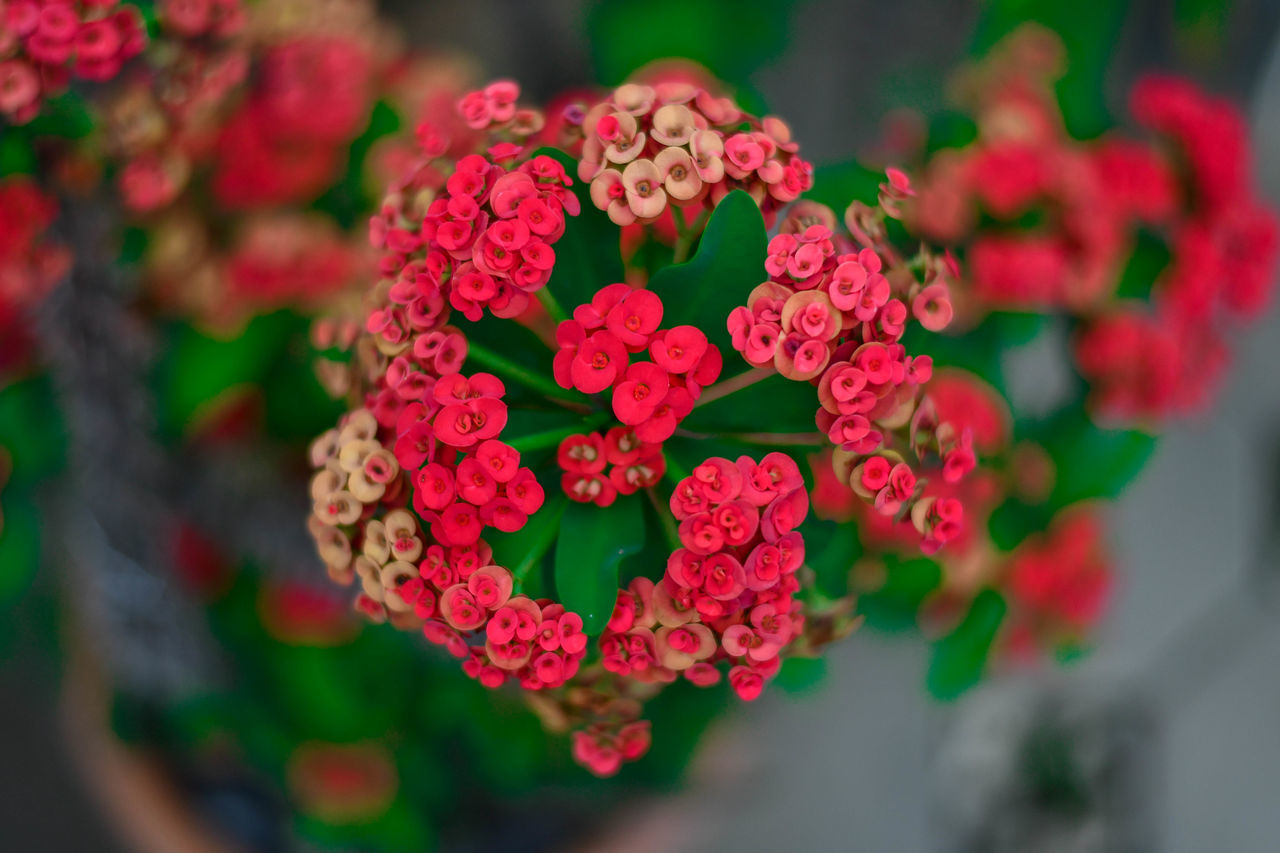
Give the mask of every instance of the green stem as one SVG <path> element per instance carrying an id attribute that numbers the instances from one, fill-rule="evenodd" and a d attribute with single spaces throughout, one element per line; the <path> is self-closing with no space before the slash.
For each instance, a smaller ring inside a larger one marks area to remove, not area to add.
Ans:
<path id="1" fill-rule="evenodd" d="M 709 212 L 704 210 L 691 225 L 686 224 L 683 213 L 678 207 L 672 205 L 673 219 L 677 229 L 677 239 L 674 249 L 673 264 L 683 263 L 688 259 L 694 240 L 702 231 L 709 217 Z"/>
<path id="2" fill-rule="evenodd" d="M 704 389 L 696 402 L 695 407 L 704 405 L 743 389 L 774 375 L 775 371 L 767 368 L 756 368 L 742 373 Z"/>
<path id="3" fill-rule="evenodd" d="M 690 476 L 690 472 L 686 471 L 674 458 L 669 452 L 664 454 L 665 464 L 665 477 L 669 479 L 673 485 L 677 484 L 684 479 Z"/>
<path id="4" fill-rule="evenodd" d="M 611 416 L 605 413 L 597 413 L 578 424 L 530 434 L 513 439 L 507 442 L 512 447 L 520 453 L 525 453 L 557 446 L 566 438 L 574 435 L 590 432 L 607 422 Z"/>
<path id="5" fill-rule="evenodd" d="M 552 380 L 532 371 L 471 340 L 468 344 L 468 361 L 473 361 L 503 378 L 514 381 L 542 394 L 552 400 L 562 404 L 573 397 L 573 392 L 564 390 Z"/>
<path id="6" fill-rule="evenodd" d="M 649 486 L 645 491 L 663 528 L 664 536 L 669 546 L 674 550 L 679 549 L 682 545 L 675 520 L 669 506 L 663 506 L 654 488 Z"/>
<path id="7" fill-rule="evenodd" d="M 569 316 L 550 292 L 549 288 L 545 286 L 536 292 L 536 296 L 549 315 L 557 324 L 570 318 Z"/>

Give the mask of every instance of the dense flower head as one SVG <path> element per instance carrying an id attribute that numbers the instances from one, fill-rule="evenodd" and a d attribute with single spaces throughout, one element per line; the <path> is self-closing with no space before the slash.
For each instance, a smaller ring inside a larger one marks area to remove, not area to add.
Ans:
<path id="1" fill-rule="evenodd" d="M 219 202 L 230 209 L 259 208 L 316 197 L 334 179 L 345 162 L 346 148 L 365 126 L 373 103 L 375 59 L 365 44 L 341 34 L 313 34 L 268 45 L 257 58 L 260 68 L 249 96 L 227 120 L 216 143 L 212 188 Z"/>
<path id="2" fill-rule="evenodd" d="M 793 596 L 801 589 L 795 574 L 804 561 L 804 544 L 798 528 L 808 514 L 809 500 L 797 464 L 787 454 L 771 453 L 758 462 L 744 455 L 736 461 L 710 457 L 676 485 L 669 506 L 678 523 L 681 547 L 672 552 L 660 582 L 635 582 L 621 596 L 601 644 L 606 669 L 646 681 L 668 682 L 682 674 L 701 687 L 720 680 L 717 664 L 724 661 L 730 682 L 743 700 L 755 699 L 762 684 L 777 673 L 780 651 L 801 633 L 805 616 Z"/>
<path id="3" fill-rule="evenodd" d="M 575 307 L 572 319 L 561 322 L 555 332 L 558 349 L 554 362 L 555 381 L 563 388 L 590 394 L 609 392 L 611 409 L 621 426 L 609 432 L 607 441 L 597 436 L 572 436 L 562 445 L 560 457 L 565 492 L 573 499 L 608 506 L 618 493 L 628 494 L 657 482 L 663 475 L 662 445 L 692 411 L 704 387 L 716 381 L 722 366 L 722 356 L 699 328 L 686 325 L 659 329 L 663 314 L 663 301 L 653 292 L 620 283 L 601 287 L 590 302 Z M 613 466 L 606 475 L 602 467 L 606 461 Z M 593 465 L 577 461 L 589 457 Z"/>
<path id="4" fill-rule="evenodd" d="M 1075 350 L 1080 369 L 1092 383 L 1094 409 L 1103 418 L 1153 421 L 1181 414 L 1208 403 L 1227 350 L 1232 322 L 1256 316 L 1270 298 L 1280 251 L 1280 227 L 1275 214 L 1255 197 L 1247 127 L 1237 107 L 1182 78 L 1159 73 L 1141 78 L 1130 93 L 1130 111 L 1147 136 L 1116 130 L 1086 143 L 1071 138 L 1064 129 L 1052 86 L 1062 71 L 1061 62 L 1043 62 L 1047 47 L 1060 55 L 1061 49 L 1043 29 L 1019 29 L 971 74 L 966 95 L 978 124 L 978 138 L 963 147 L 939 150 L 923 167 L 916 197 L 905 204 L 906 223 L 925 237 L 962 246 L 967 272 L 959 291 L 969 324 L 989 310 L 1065 311 L 1083 321 Z M 1168 247 L 1169 262 L 1119 294 L 1129 259 L 1153 233 Z"/>
<path id="5" fill-rule="evenodd" d="M 352 355 L 339 386 L 354 408 L 313 445 L 311 534 L 334 579 L 359 586 L 354 607 L 367 618 L 416 631 L 457 658 L 467 674 L 489 688 L 515 683 L 552 728 L 572 730 L 572 755 L 592 773 L 609 776 L 646 753 L 651 737 L 642 702 L 681 676 L 699 687 L 726 682 L 743 701 L 756 698 L 790 654 L 809 654 L 856 627 L 851 598 L 826 601 L 810 614 L 803 532 L 811 496 L 795 459 L 783 452 L 707 458 L 686 472 L 679 460 L 700 434 L 681 427 L 697 406 L 734 391 L 734 382 L 719 383 L 725 359 L 705 328 L 672 322 L 680 294 L 658 296 L 640 276 L 595 284 L 589 300 L 563 309 L 548 288 L 558 248 L 579 210 L 572 182 L 558 159 L 535 152 L 548 127 L 540 113 L 520 107 L 518 87 L 501 80 L 455 99 L 453 124 L 438 118 L 415 127 L 415 147 L 369 225 L 378 271 L 357 325 L 331 322 L 317 328 L 317 345 L 344 348 Z M 791 207 L 769 249 L 768 278 L 738 311 L 769 332 L 752 341 L 754 362 L 814 387 L 817 426 L 843 448 L 847 465 L 897 463 L 865 501 L 912 530 L 927 551 L 961 535 L 960 501 L 952 495 L 925 491 L 925 461 L 948 484 L 963 478 L 976 460 L 969 434 L 939 421 L 919 395 L 933 370 L 929 357 L 909 355 L 900 341 L 911 321 L 936 331 L 951 320 L 951 261 L 924 251 L 907 262 L 888 246 L 882 217 L 913 197 L 908 176 L 891 170 L 881 188 L 881 208 L 851 210 L 844 236 L 832 210 L 802 201 Z M 636 143 L 634 162 L 649 162 L 631 129 L 694 158 L 718 147 L 702 166 L 725 170 L 682 200 L 713 209 L 728 188 L 747 187 L 770 219 L 796 196 L 769 189 L 775 168 L 809 174 L 780 122 L 745 118 L 732 105 L 667 82 L 618 89 L 605 110 L 564 117 L 558 136 L 582 129 L 582 163 L 590 159 L 592 133 L 618 155 Z M 604 520 L 643 509 L 647 537 L 667 536 L 667 560 L 653 560 L 652 542 L 618 569 L 624 583 L 604 630 L 545 593 L 564 593 L 557 511 L 580 520 L 598 507 Z M 548 345 L 551 364 L 504 350 L 498 321 L 522 324 L 521 341 Z M 554 414 L 573 425 L 529 432 L 529 424 Z M 534 552 L 504 566 L 512 541 Z M 749 333 L 726 318 L 737 350 Z M 614 160 L 599 168 L 630 185 Z M 695 238 L 707 216 L 679 226 Z M 748 443 L 784 446 L 765 432 Z"/>
<path id="6" fill-rule="evenodd" d="M 1106 551 L 1101 521 L 1097 508 L 1087 505 L 1075 505 L 1064 510 L 1055 518 L 1049 530 L 1022 543 L 1009 558 L 1004 585 L 1010 600 L 1011 617 L 1003 640 L 1010 653 L 1024 655 L 1033 649 L 1078 644 L 1103 614 L 1112 588 L 1112 568 L 1110 555 Z"/>
<path id="7" fill-rule="evenodd" d="M 25 124 L 37 115 L 44 100 L 65 90 L 72 78 L 96 82 L 108 80 L 119 74 L 125 62 L 139 54 L 146 45 L 146 29 L 137 6 L 115 0 L 63 0 L 59 2 L 38 2 L 34 0 L 7 0 L 0 12 L 0 118 L 10 123 Z"/>
<path id="8" fill-rule="evenodd" d="M 848 237 L 834 231 L 835 213 L 818 205 L 796 207 L 770 242 L 764 270 L 769 277 L 727 318 L 733 346 L 752 367 L 772 370 L 791 380 L 814 384 L 819 405 L 815 418 L 817 427 L 838 449 L 834 462 L 840 479 L 884 515 L 902 520 L 924 495 L 917 471 L 894 446 L 900 446 L 921 462 L 932 456 L 942 464 L 941 476 L 951 482 L 964 476 L 975 464 L 968 433 L 940 422 L 921 390 L 932 377 L 932 358 L 909 355 L 900 341 L 912 319 L 931 332 L 947 327 L 952 318 L 950 283 L 957 273 L 951 258 L 933 256 L 923 249 L 919 257 L 906 264 L 883 237 L 883 219 L 897 214 L 899 204 L 914 194 L 909 177 L 893 168 L 882 185 L 878 210 L 854 204 L 845 215 Z M 956 534 L 962 509 L 957 504 L 930 500 L 912 519 L 923 537 L 922 546 L 931 553 Z"/>
<path id="9" fill-rule="evenodd" d="M 740 110 L 733 102 L 691 81 L 674 77 L 649 84 L 632 82 L 619 87 L 605 100 L 592 106 L 582 119 L 583 147 L 577 175 L 590 183 L 592 202 L 620 226 L 659 220 L 671 206 L 693 216 L 713 206 L 735 188 L 749 191 L 770 223 L 780 208 L 795 200 L 812 185 L 812 167 L 796 155 L 797 146 L 786 123 L 775 117 L 757 118 Z"/>

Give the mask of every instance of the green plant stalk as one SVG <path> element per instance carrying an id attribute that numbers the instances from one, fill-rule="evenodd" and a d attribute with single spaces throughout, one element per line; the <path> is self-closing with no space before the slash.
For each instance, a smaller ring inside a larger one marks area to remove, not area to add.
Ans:
<path id="1" fill-rule="evenodd" d="M 776 374 L 774 370 L 767 368 L 755 368 L 705 388 L 695 404 L 695 408 L 715 401 L 764 380 Z"/>
<path id="2" fill-rule="evenodd" d="M 676 206 L 672 204 L 671 208 L 677 231 L 677 241 L 674 248 L 673 264 L 683 263 L 688 259 L 694 240 L 704 229 L 709 217 L 709 212 L 704 210 L 691 225 L 686 224 L 682 211 Z"/>
<path id="3" fill-rule="evenodd" d="M 665 478 L 669 479 L 674 486 L 682 480 L 690 476 L 690 472 L 683 469 L 670 453 L 664 453 L 665 467 Z"/>
<path id="4" fill-rule="evenodd" d="M 493 351 L 472 341 L 468 343 L 468 361 L 472 361 L 502 377 L 513 381 L 542 394 L 552 401 L 563 405 L 566 401 L 572 402 L 574 392 L 563 389 L 552 380 L 540 375 Z"/>
<path id="5" fill-rule="evenodd" d="M 549 315 L 557 324 L 570 318 L 569 316 L 555 298 L 550 292 L 549 288 L 545 286 L 536 291 L 536 296 Z"/>

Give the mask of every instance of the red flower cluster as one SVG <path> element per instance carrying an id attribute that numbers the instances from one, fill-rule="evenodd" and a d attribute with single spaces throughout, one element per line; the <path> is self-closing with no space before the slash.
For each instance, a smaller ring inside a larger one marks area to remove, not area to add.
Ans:
<path id="1" fill-rule="evenodd" d="M 1230 318 L 1255 316 L 1270 295 L 1280 246 L 1280 224 L 1254 196 L 1246 124 L 1233 104 L 1207 95 L 1188 81 L 1159 75 L 1140 80 L 1131 94 L 1132 115 L 1163 138 L 1149 141 L 1115 133 L 1082 144 L 1064 130 L 1052 86 L 1062 63 L 1040 61 L 1061 48 L 1045 31 L 1024 28 L 984 62 L 980 83 L 971 93 L 980 135 L 963 149 L 944 149 L 932 156 L 906 217 L 915 230 L 936 241 L 965 244 L 969 291 L 965 305 L 976 312 L 1002 308 L 1048 310 L 1064 308 L 1086 322 L 1075 346 L 1078 365 L 1094 389 L 1093 404 L 1104 414 L 1128 419 L 1165 417 L 1192 409 L 1206 400 L 1225 357 L 1224 327 Z M 1158 277 L 1147 304 L 1117 301 L 1114 296 L 1140 229 L 1160 232 L 1171 250 L 1171 261 Z M 1001 222 L 1000 227 L 979 227 L 980 211 Z M 1027 228 L 1018 223 L 1031 213 L 1037 224 Z"/>
<path id="2" fill-rule="evenodd" d="M 780 665 L 779 653 L 801 630 L 804 618 L 792 596 L 801 588 L 794 575 L 804 561 L 804 543 L 797 529 L 808 513 L 809 500 L 799 470 L 790 456 L 771 452 L 758 463 L 743 455 L 736 463 L 720 457 L 709 458 L 678 484 L 669 502 L 684 546 L 671 553 L 663 579 L 658 585 L 639 578 L 621 595 L 601 644 L 605 669 L 646 681 L 671 681 L 679 672 L 702 687 L 719 681 L 716 661 L 728 660 L 730 682 L 741 698 L 751 701 Z"/>
<path id="3" fill-rule="evenodd" d="M 1172 259 L 1153 292 L 1153 312 L 1119 304 L 1086 327 L 1077 340 L 1076 355 L 1082 372 L 1093 385 L 1095 405 L 1105 414 L 1126 418 L 1162 417 L 1204 406 L 1230 354 L 1222 333 L 1229 317 L 1253 318 L 1264 308 L 1274 287 L 1276 264 L 1280 256 L 1280 220 L 1254 197 L 1247 131 L 1239 111 L 1229 102 L 1211 98 L 1183 79 L 1155 76 L 1139 81 L 1131 96 L 1131 109 L 1139 121 L 1171 138 L 1189 167 L 1195 205 L 1184 213 L 1174 210 L 1161 222 L 1171 229 Z"/>
<path id="4" fill-rule="evenodd" d="M 734 347 L 751 366 L 772 368 L 785 377 L 817 384 L 817 425 L 840 450 L 836 457 L 837 470 L 857 495 L 871 501 L 883 515 L 898 516 L 918 506 L 912 517 L 930 552 L 958 533 L 961 509 L 955 500 L 921 500 L 923 484 L 902 457 L 889 449 L 886 432 L 910 424 L 910 446 L 921 454 L 932 449 L 943 461 L 943 476 L 949 483 L 960 479 L 977 463 L 966 435 L 937 422 L 930 405 L 920 405 L 920 389 L 932 376 L 932 360 L 927 356 L 910 357 L 900 342 L 911 316 L 932 331 L 948 325 L 952 315 L 947 280 L 957 272 L 949 261 L 921 258 L 926 277 L 922 283 L 906 268 L 891 281 L 880 254 L 868 244 L 861 248 L 833 233 L 834 216 L 825 208 L 814 206 L 790 216 L 770 243 L 765 267 L 771 279 L 753 289 L 745 306 L 734 309 L 727 321 Z M 891 169 L 880 200 L 885 215 L 912 194 L 906 175 Z M 846 215 L 848 229 L 864 243 L 875 242 L 863 224 L 867 214 L 855 207 Z"/>
<path id="5" fill-rule="evenodd" d="M 8 176 L 0 179 L 0 338 L 6 343 L 0 350 L 0 372 L 16 367 L 25 360 L 30 348 L 31 325 L 24 313 L 40 301 L 66 272 L 70 265 L 70 254 L 66 249 L 43 240 L 43 235 L 58 214 L 56 200 L 42 192 L 33 180 L 24 176 Z"/>
<path id="6" fill-rule="evenodd" d="M 554 363 L 555 379 L 561 387 L 593 394 L 612 388 L 612 409 L 621 423 L 633 427 L 637 438 L 646 444 L 660 444 L 673 434 L 679 422 L 690 413 L 703 388 L 718 379 L 723 362 L 718 348 L 709 343 L 704 332 L 690 325 L 661 330 L 663 302 L 654 292 L 614 283 L 598 290 L 591 302 L 575 308 L 574 319 L 561 322 L 556 331 L 557 352 Z M 648 354 L 651 361 L 630 361 L 636 354 Z"/>
<path id="7" fill-rule="evenodd" d="M 173 203 L 185 188 L 199 162 L 207 160 L 231 106 L 232 97 L 245 85 L 251 53 L 245 34 L 248 16 L 241 0 L 168 0 L 157 5 L 156 35 L 139 72 L 131 75 L 108 99 L 103 114 L 110 154 L 122 163 L 116 181 L 125 206 L 137 213 L 148 214 Z"/>
<path id="8" fill-rule="evenodd" d="M 256 85 L 244 103 L 226 122 L 217 141 L 212 189 L 220 204 L 233 209 L 257 208 L 313 198 L 334 178 L 345 161 L 347 147 L 365 126 L 373 104 L 374 58 L 369 47 L 347 36 L 316 34 L 272 45 L 258 60 L 261 72 L 255 75 Z"/>
<path id="9" fill-rule="evenodd" d="M 413 505 L 419 516 L 430 523 L 433 539 L 445 545 L 474 545 L 487 525 L 509 533 L 521 528 L 543 503 L 544 493 L 529 469 L 520 467 L 520 453 L 496 439 L 507 420 L 506 406 L 501 400 L 504 385 L 495 377 L 480 372 L 467 379 L 458 373 L 446 375 L 434 384 L 433 396 L 429 401 L 412 403 L 402 411 L 397 427 L 396 453 L 401 465 L 413 479 Z"/>
<path id="10" fill-rule="evenodd" d="M 126 61 L 139 54 L 146 45 L 146 30 L 137 7 L 111 0 L 8 0 L 0 10 L 0 118 L 22 125 L 36 116 L 44 99 L 65 90 L 72 76 L 89 81 L 105 81 L 116 76 Z"/>
<path id="11" fill-rule="evenodd" d="M 342 234 L 328 221 L 318 217 L 278 215 L 251 219 L 231 249 L 225 263 L 227 296 L 236 307 L 253 306 L 260 308 L 280 306 L 313 304 L 352 282 L 363 269 L 364 255 L 344 240 Z"/>
<path id="12" fill-rule="evenodd" d="M 420 568 L 421 578 L 411 579 L 401 586 L 400 594 L 413 603 L 416 616 L 425 619 L 422 631 L 429 641 L 445 646 L 452 654 L 464 660 L 463 671 L 487 687 L 496 688 L 512 678 L 528 691 L 561 687 L 577 673 L 589 643 L 580 616 L 551 601 L 512 594 L 513 577 L 505 567 L 489 565 L 467 571 L 469 561 L 463 560 L 454 568 L 442 559 L 442 554 L 429 553 Z"/>
<path id="13" fill-rule="evenodd" d="M 659 483 L 666 472 L 666 462 L 660 443 L 641 442 L 633 427 L 620 426 L 610 429 L 603 435 L 596 433 L 572 435 L 563 440 L 558 448 L 557 461 L 563 472 L 561 482 L 564 492 L 570 499 L 584 503 L 594 503 L 601 507 L 611 505 L 619 494 L 627 495 Z"/>
<path id="14" fill-rule="evenodd" d="M 599 777 L 608 777 L 617 773 L 623 763 L 637 760 L 648 752 L 651 741 L 651 725 L 646 719 L 624 723 L 594 723 L 573 734 L 573 755 L 575 760 Z"/>
<path id="15" fill-rule="evenodd" d="M 395 280 L 388 293 L 390 305 L 369 315 L 370 330 L 392 347 L 405 343 L 413 334 L 431 331 L 442 323 L 450 306 L 477 321 L 486 307 L 496 316 L 510 318 L 520 314 L 529 306 L 529 295 L 545 286 L 554 263 L 554 244 L 564 232 L 564 216 L 578 214 L 577 198 L 566 188 L 572 183 L 556 160 L 542 155 L 509 169 L 481 155 L 469 155 L 457 163 L 457 170 L 448 178 L 441 196 L 432 201 L 422 218 L 410 221 L 401 207 L 402 198 L 394 195 L 372 221 L 371 239 L 384 252 L 380 267 L 384 275 Z"/>
<path id="16" fill-rule="evenodd" d="M 1112 569 L 1105 545 L 1101 520 L 1097 512 L 1086 506 L 1076 505 L 1065 510 L 1056 517 L 1049 531 L 1022 544 L 1010 557 L 1005 584 L 1011 607 L 1009 633 L 1006 641 L 1013 652 L 1026 652 L 1038 647 L 1079 641 L 1097 621 L 1105 608 L 1112 585 Z"/>
<path id="17" fill-rule="evenodd" d="M 578 177 L 591 183 L 592 202 L 620 226 L 657 220 L 670 204 L 682 209 L 709 210 L 733 189 L 743 188 L 758 202 L 767 223 L 772 223 L 777 212 L 812 186 L 812 166 L 798 157 L 789 127 L 775 116 L 761 120 L 739 110 L 729 98 L 719 97 L 692 83 L 673 79 L 650 85 L 631 83 L 619 87 L 607 100 L 592 107 L 582 120 L 584 141 Z"/>

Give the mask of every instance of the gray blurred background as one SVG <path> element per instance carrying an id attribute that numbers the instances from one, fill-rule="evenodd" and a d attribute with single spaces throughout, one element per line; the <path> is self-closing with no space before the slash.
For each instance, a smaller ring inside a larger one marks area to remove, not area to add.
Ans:
<path id="1" fill-rule="evenodd" d="M 770 691 L 714 733 L 686 798 L 651 804 L 635 813 L 637 850 L 1061 850 L 1276 851 L 1280 846 L 1280 645 L 1274 578 L 1280 448 L 1280 387 L 1272 359 L 1280 355 L 1279 303 L 1236 343 L 1235 367 L 1212 412 L 1174 426 L 1112 517 L 1119 583 L 1095 651 L 1081 664 L 1045 679 L 990 683 L 953 706 L 937 706 L 924 694 L 925 643 L 864 632 L 832 649 L 824 688 L 801 698 Z M 890 106 L 937 107 L 944 72 L 965 55 L 979 9 L 975 3 L 900 2 L 810 2 L 796 5 L 788 50 L 752 81 L 770 105 L 783 105 L 806 155 L 818 162 L 838 159 L 875 136 L 877 118 Z M 34 650 L 47 639 L 23 627 L 42 620 L 20 611 L 14 624 L 13 658 L 0 668 L 0 823 L 3 851 L 112 851 L 117 849 L 70 771 L 53 709 L 57 678 Z M 1138 70 L 1153 66 L 1178 68 L 1249 105 L 1261 182 L 1271 203 L 1280 204 L 1280 3 L 1236 2 L 1216 56 L 1181 53 L 1169 25 L 1171 3 L 1132 3 L 1107 83 L 1115 106 Z M 579 36 L 580 3 L 487 0 L 441 3 L 397 2 L 384 4 L 426 43 L 475 55 L 488 76 L 514 76 L 536 97 L 591 80 L 590 57 Z M 1108 809 L 1055 813 L 1006 784 L 1017 758 L 1009 746 L 1047 725 L 1051 743 L 1069 743 L 1080 771 L 1113 796 Z M 1050 367 L 1032 359 L 1020 379 L 1033 387 Z"/>

